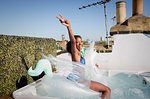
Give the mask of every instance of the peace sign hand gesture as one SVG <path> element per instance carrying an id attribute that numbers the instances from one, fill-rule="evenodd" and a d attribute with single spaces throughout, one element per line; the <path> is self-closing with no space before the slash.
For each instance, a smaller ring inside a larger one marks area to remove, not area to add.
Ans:
<path id="1" fill-rule="evenodd" d="M 70 26 L 70 22 L 66 19 L 59 13 L 59 15 L 60 17 L 56 16 L 56 18 L 58 18 L 60 20 L 61 24 L 63 24 L 64 26 L 69 27 Z M 61 17 L 61 18 L 60 18 Z"/>

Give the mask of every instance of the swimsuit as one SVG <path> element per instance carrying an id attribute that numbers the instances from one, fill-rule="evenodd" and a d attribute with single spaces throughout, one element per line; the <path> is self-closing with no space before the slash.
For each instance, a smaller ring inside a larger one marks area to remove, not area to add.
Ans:
<path id="1" fill-rule="evenodd" d="M 86 49 L 84 46 L 83 49 L 81 51 L 81 55 L 83 58 L 86 50 Z"/>
<path id="2" fill-rule="evenodd" d="M 75 82 L 78 81 L 76 80 L 81 78 L 81 76 L 74 74 L 70 73 L 67 78 L 68 79 Z"/>
<path id="3" fill-rule="evenodd" d="M 80 62 L 81 64 L 85 64 L 85 60 L 81 55 Z"/>
<path id="4" fill-rule="evenodd" d="M 68 79 L 72 81 L 75 81 L 80 78 L 81 79 L 83 77 L 79 76 L 81 75 L 75 74 L 70 73 L 67 78 Z M 81 55 L 80 62 L 81 64 L 85 64 L 85 60 Z"/>
<path id="5" fill-rule="evenodd" d="M 89 74 L 86 78 L 88 79 L 85 79 L 85 77 L 87 73 L 86 74 L 87 70 L 88 69 L 82 70 L 82 68 L 78 67 L 77 69 L 73 70 L 73 73 L 70 73 L 67 77 L 67 79 L 72 81 L 76 83 L 77 85 L 81 87 L 85 87 L 90 88 L 90 83 L 91 83 Z M 80 62 L 81 64 L 85 65 L 85 60 L 81 55 Z M 79 70 L 78 71 L 78 69 L 79 69 Z M 84 74 L 83 75 L 83 73 L 84 73 Z"/>

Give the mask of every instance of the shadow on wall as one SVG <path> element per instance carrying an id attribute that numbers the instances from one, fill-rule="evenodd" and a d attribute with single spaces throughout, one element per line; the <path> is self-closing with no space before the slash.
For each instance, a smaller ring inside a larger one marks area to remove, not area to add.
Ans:
<path id="1" fill-rule="evenodd" d="M 16 88 L 18 89 L 27 85 L 28 85 L 28 81 L 26 76 L 23 75 L 20 80 L 18 78 L 16 81 Z M 43 73 L 41 75 L 33 77 L 32 75 L 32 79 L 35 81 L 41 78 L 45 75 L 43 71 Z M 29 68 L 28 67 L 26 63 L 25 64 L 25 60 L 24 57 L 20 57 L 22 58 L 22 62 L 24 65 L 27 71 L 28 71 Z"/>

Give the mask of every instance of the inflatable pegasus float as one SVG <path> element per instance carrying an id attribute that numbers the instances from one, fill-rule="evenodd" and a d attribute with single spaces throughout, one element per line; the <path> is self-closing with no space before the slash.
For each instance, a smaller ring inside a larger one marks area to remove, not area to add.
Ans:
<path id="1" fill-rule="evenodd" d="M 43 55 L 43 59 L 39 60 L 36 65 L 34 71 L 31 66 L 27 73 L 31 76 L 38 76 L 44 71 L 46 75 L 40 79 L 28 85 L 23 88 L 16 90 L 12 95 L 17 99 L 73 99 L 100 99 L 101 94 L 97 92 L 93 91 L 88 88 L 89 84 L 88 82 L 84 83 L 68 80 L 73 78 L 66 79 L 70 73 L 79 73 L 85 79 L 98 81 L 99 82 L 109 86 L 112 91 L 111 99 L 115 99 L 119 98 L 124 99 L 149 99 L 150 97 L 149 93 L 150 89 L 149 81 L 150 73 L 149 74 L 150 66 L 149 58 L 150 54 L 149 53 L 150 47 L 147 45 L 150 44 L 150 36 L 145 34 L 129 34 L 125 35 L 115 35 L 114 40 L 113 53 L 97 53 L 93 48 L 95 42 L 91 42 L 90 48 L 89 48 L 80 53 L 83 53 L 86 60 L 86 66 L 76 62 L 72 62 L 69 53 L 67 57 L 61 58 L 62 55 L 55 57 L 51 55 L 47 56 Z M 52 72 L 52 66 L 56 68 L 56 72 Z M 94 66 L 97 64 L 100 66 L 100 70 Z M 125 72 L 126 74 L 116 75 L 121 72 Z M 130 75 L 135 74 L 137 75 Z"/>

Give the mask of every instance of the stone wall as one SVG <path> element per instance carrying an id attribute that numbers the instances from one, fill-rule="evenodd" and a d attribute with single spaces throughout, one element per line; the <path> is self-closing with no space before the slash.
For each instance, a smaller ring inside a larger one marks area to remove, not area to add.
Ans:
<path id="1" fill-rule="evenodd" d="M 0 96 L 3 96 L 11 93 L 17 89 L 22 87 L 38 79 L 44 75 L 44 74 L 37 77 L 30 77 L 27 73 L 28 68 L 32 66 L 35 67 L 36 64 L 38 60 L 42 58 L 42 54 L 48 55 L 49 54 L 56 56 L 56 41 L 53 39 L 44 38 L 26 37 L 14 36 L 0 35 Z"/>

